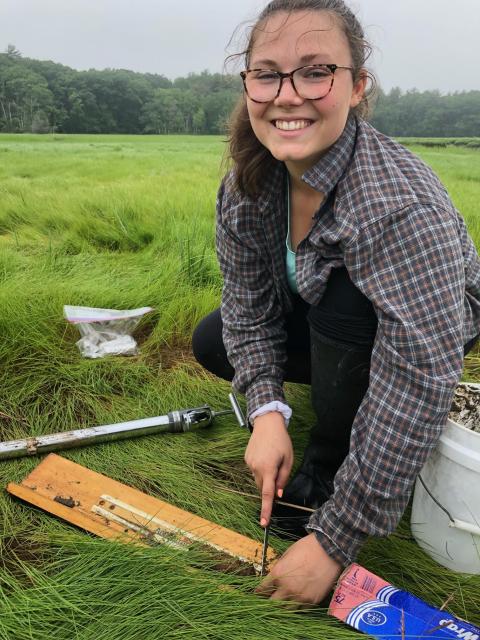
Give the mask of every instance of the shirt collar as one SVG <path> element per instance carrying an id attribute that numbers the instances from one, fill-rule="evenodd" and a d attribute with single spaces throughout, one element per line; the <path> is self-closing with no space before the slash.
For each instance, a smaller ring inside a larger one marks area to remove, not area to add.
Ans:
<path id="1" fill-rule="evenodd" d="M 337 184 L 344 173 L 352 156 L 355 145 L 357 126 L 357 122 L 355 116 L 350 116 L 340 137 L 320 160 L 302 176 L 303 181 L 312 187 L 328 196 Z M 277 162 L 272 171 L 262 193 L 258 198 L 257 203 L 261 209 L 269 209 L 278 200 L 283 197 L 285 182 L 286 168 L 283 162 Z"/>
<path id="2" fill-rule="evenodd" d="M 352 156 L 355 145 L 357 126 L 356 118 L 352 116 L 347 120 L 345 128 L 340 137 L 320 160 L 301 177 L 303 181 L 316 190 L 328 195 L 338 183 L 345 171 Z"/>

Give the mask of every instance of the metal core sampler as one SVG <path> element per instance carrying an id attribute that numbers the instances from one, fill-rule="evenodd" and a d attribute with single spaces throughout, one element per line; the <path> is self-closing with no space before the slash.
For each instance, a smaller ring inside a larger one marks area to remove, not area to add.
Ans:
<path id="1" fill-rule="evenodd" d="M 232 408 L 215 412 L 209 405 L 172 411 L 165 415 L 75 430 L 44 435 L 17 440 L 0 442 L 0 460 L 29 456 L 88 445 L 100 442 L 114 441 L 124 439 L 159 433 L 178 433 L 187 432 L 193 429 L 209 426 L 216 417 L 234 414 L 241 427 L 246 426 L 241 409 L 233 393 L 228 395 Z"/>

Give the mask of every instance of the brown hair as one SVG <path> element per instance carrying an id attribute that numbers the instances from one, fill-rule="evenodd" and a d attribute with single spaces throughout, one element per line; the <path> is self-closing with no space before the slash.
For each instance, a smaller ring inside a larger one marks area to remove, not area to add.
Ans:
<path id="1" fill-rule="evenodd" d="M 241 193 L 254 198 L 258 196 L 265 178 L 278 162 L 256 137 L 251 126 L 247 109 L 245 96 L 241 96 L 229 120 L 229 159 L 233 164 L 237 187 Z M 260 14 L 250 33 L 246 49 L 235 57 L 243 56 L 245 60 L 245 67 L 248 68 L 256 34 L 270 17 L 277 13 L 284 12 L 288 14 L 303 11 L 327 11 L 336 19 L 343 30 L 348 41 L 352 60 L 354 82 L 358 81 L 365 73 L 364 66 L 371 53 L 372 49 L 365 38 L 363 30 L 356 16 L 342 0 L 272 0 Z M 369 109 L 369 99 L 374 93 L 376 84 L 373 75 L 366 73 L 370 80 L 370 86 L 359 105 L 351 110 L 358 117 L 367 118 Z"/>

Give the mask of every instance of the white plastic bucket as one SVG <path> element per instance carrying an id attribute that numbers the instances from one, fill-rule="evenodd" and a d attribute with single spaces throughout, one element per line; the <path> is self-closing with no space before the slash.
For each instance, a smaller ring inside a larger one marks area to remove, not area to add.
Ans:
<path id="1" fill-rule="evenodd" d="M 431 557 L 444 566 L 455 571 L 472 574 L 480 574 L 480 435 L 449 419 L 437 447 L 425 464 L 415 485 L 411 519 L 411 528 L 416 541 Z M 480 384 L 470 384 L 468 386 L 480 389 Z"/>

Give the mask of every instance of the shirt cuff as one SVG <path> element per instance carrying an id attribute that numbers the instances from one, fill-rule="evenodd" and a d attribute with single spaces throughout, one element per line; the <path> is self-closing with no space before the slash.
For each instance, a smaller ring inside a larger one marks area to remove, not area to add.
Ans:
<path id="1" fill-rule="evenodd" d="M 249 420 L 252 425 L 254 420 L 254 419 L 267 413 L 272 412 L 278 412 L 282 414 L 285 421 L 285 425 L 288 429 L 289 422 L 292 414 L 292 411 L 290 407 L 284 403 L 279 401 L 273 401 L 263 405 L 256 410 L 249 416 Z"/>
<path id="2" fill-rule="evenodd" d="M 356 561 L 357 556 L 362 546 L 367 539 L 367 535 L 362 532 L 354 531 L 338 518 L 334 512 L 334 503 L 331 498 L 318 510 L 312 514 L 306 528 L 309 532 L 313 532 L 324 550 L 327 554 L 343 566 L 346 566 Z"/>
<path id="3" fill-rule="evenodd" d="M 264 379 L 260 377 L 253 382 L 246 390 L 247 410 L 247 415 L 250 416 L 257 410 L 265 405 L 275 401 L 283 403 L 286 402 L 281 382 L 268 379 Z"/>

